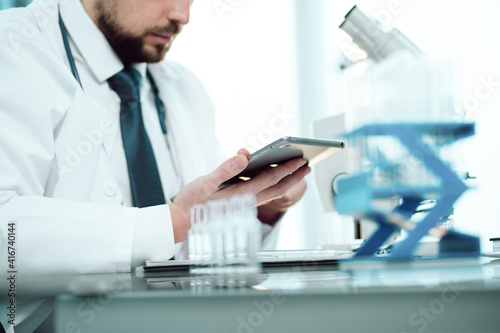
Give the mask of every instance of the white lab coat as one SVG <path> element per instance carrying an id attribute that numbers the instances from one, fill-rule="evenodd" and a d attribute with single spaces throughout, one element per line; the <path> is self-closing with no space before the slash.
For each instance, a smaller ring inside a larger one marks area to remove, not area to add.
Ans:
<path id="1" fill-rule="evenodd" d="M 113 150 L 119 128 L 114 121 L 116 116 L 104 108 L 80 87 L 70 72 L 57 20 L 57 7 L 52 0 L 37 0 L 27 9 L 18 9 L 0 13 L 0 238 L 3 255 L 8 237 L 8 222 L 15 222 L 15 270 L 31 274 L 125 272 L 144 259 L 166 259 L 174 254 L 173 234 L 168 205 L 140 209 L 123 206 L 124 199 L 109 161 L 108 152 Z M 180 66 L 167 62 L 149 66 L 165 102 L 182 178 L 184 184 L 213 170 L 222 160 L 216 144 L 213 107 L 203 87 L 194 76 Z M 148 247 L 139 251 L 132 263 L 131 258 L 137 238 L 152 236 Z M 7 257 L 2 255 L 0 267 L 6 272 Z"/>

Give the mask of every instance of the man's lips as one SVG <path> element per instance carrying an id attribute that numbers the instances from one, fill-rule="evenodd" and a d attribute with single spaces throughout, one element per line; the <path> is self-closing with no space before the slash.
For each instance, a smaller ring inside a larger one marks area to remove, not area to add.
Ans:
<path id="1" fill-rule="evenodd" d="M 150 33 L 149 35 L 152 39 L 155 42 L 159 44 L 167 44 L 171 42 L 173 38 L 173 35 L 156 33 Z"/>

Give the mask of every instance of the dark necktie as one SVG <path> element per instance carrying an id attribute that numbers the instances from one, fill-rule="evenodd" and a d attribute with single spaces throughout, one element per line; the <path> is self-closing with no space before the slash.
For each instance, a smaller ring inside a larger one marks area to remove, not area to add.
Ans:
<path id="1" fill-rule="evenodd" d="M 127 67 L 112 77 L 108 81 L 110 86 L 119 96 L 121 100 L 121 104 L 120 119 L 123 144 L 127 162 L 133 200 L 136 207 L 144 207 L 165 204 L 165 199 L 157 166 L 153 150 L 144 125 L 140 101 L 140 88 L 141 74 L 131 67 Z"/>

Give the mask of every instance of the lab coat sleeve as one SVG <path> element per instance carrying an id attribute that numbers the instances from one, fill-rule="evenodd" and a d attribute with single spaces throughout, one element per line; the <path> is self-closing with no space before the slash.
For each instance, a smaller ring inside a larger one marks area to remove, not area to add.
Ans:
<path id="1" fill-rule="evenodd" d="M 20 273 L 35 274 L 128 272 L 133 264 L 162 255 L 167 258 L 173 255 L 174 247 L 172 228 L 168 206 L 153 207 L 142 210 L 114 205 L 58 199 L 46 197 L 46 185 L 50 175 L 57 166 L 55 162 L 55 142 L 59 127 L 66 117 L 65 113 L 73 95 L 69 90 L 76 89 L 76 84 L 68 84 L 68 74 L 64 72 L 54 72 L 54 63 L 61 63 L 49 46 L 39 42 L 37 36 L 11 43 L 5 38 L 0 38 L 0 229 L 1 262 L 0 267 L 4 271 L 15 270 Z M 159 226 L 157 241 L 149 243 L 146 250 L 143 239 L 147 229 L 155 225 Z M 15 249 L 15 259 L 13 268 L 4 266 L 9 265 L 6 249 L 11 243 Z M 3 36 L 10 36 L 8 30 Z M 134 246 L 135 238 L 139 242 Z"/>
<path id="2" fill-rule="evenodd" d="M 16 196 L 1 207 L 0 222 L 1 241 L 6 247 L 9 240 L 13 240 L 16 250 L 14 270 L 28 275 L 53 274 L 128 272 L 133 267 L 141 264 L 148 259 L 166 259 L 174 254 L 172 227 L 169 218 L 168 206 L 165 205 L 140 209 L 117 206 L 93 204 L 33 196 Z M 1 263 L 8 263 L 7 258 Z M 7 267 L 4 271 L 13 270 Z M 134 256 L 131 255 L 134 246 Z"/>

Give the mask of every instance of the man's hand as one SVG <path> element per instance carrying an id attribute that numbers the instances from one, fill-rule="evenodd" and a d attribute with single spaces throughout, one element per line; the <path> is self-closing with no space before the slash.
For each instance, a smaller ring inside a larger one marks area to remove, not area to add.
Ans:
<path id="1" fill-rule="evenodd" d="M 256 196 L 258 206 L 270 204 L 281 206 L 282 209 L 300 197 L 305 189 L 305 185 L 299 185 L 306 174 L 310 172 L 310 168 L 306 165 L 306 160 L 302 158 L 292 160 L 268 171 L 262 173 L 248 181 L 226 186 L 220 185 L 240 173 L 249 164 L 246 156 L 248 152 L 239 150 L 245 154 L 239 154 L 223 162 L 216 170 L 209 174 L 198 178 L 184 187 L 176 196 L 174 202 L 170 206 L 175 243 L 186 240 L 190 226 L 190 213 L 192 207 L 210 200 L 215 200 L 239 194 L 252 193 Z M 272 212 L 277 206 L 270 206 L 269 208 Z M 290 197 L 285 196 L 289 190 Z M 277 203 L 272 202 L 278 199 Z M 303 186 L 303 190 L 299 190 Z"/>
<path id="2" fill-rule="evenodd" d="M 307 187 L 307 182 L 303 179 L 296 184 L 292 187 L 280 198 L 273 200 L 265 205 L 258 207 L 258 219 L 263 223 L 273 226 L 278 222 L 288 209 L 299 201 L 302 197 Z"/>
<path id="3" fill-rule="evenodd" d="M 273 200 L 263 205 L 258 208 L 258 217 L 261 222 L 269 225 L 274 226 L 278 222 L 288 209 L 299 201 L 302 197 L 307 187 L 307 182 L 303 179 L 302 179 L 293 186 L 281 197 Z M 238 153 L 249 157 L 250 153 L 245 149 L 240 149 Z M 309 170 L 306 174 L 310 172 L 310 167 Z"/>

